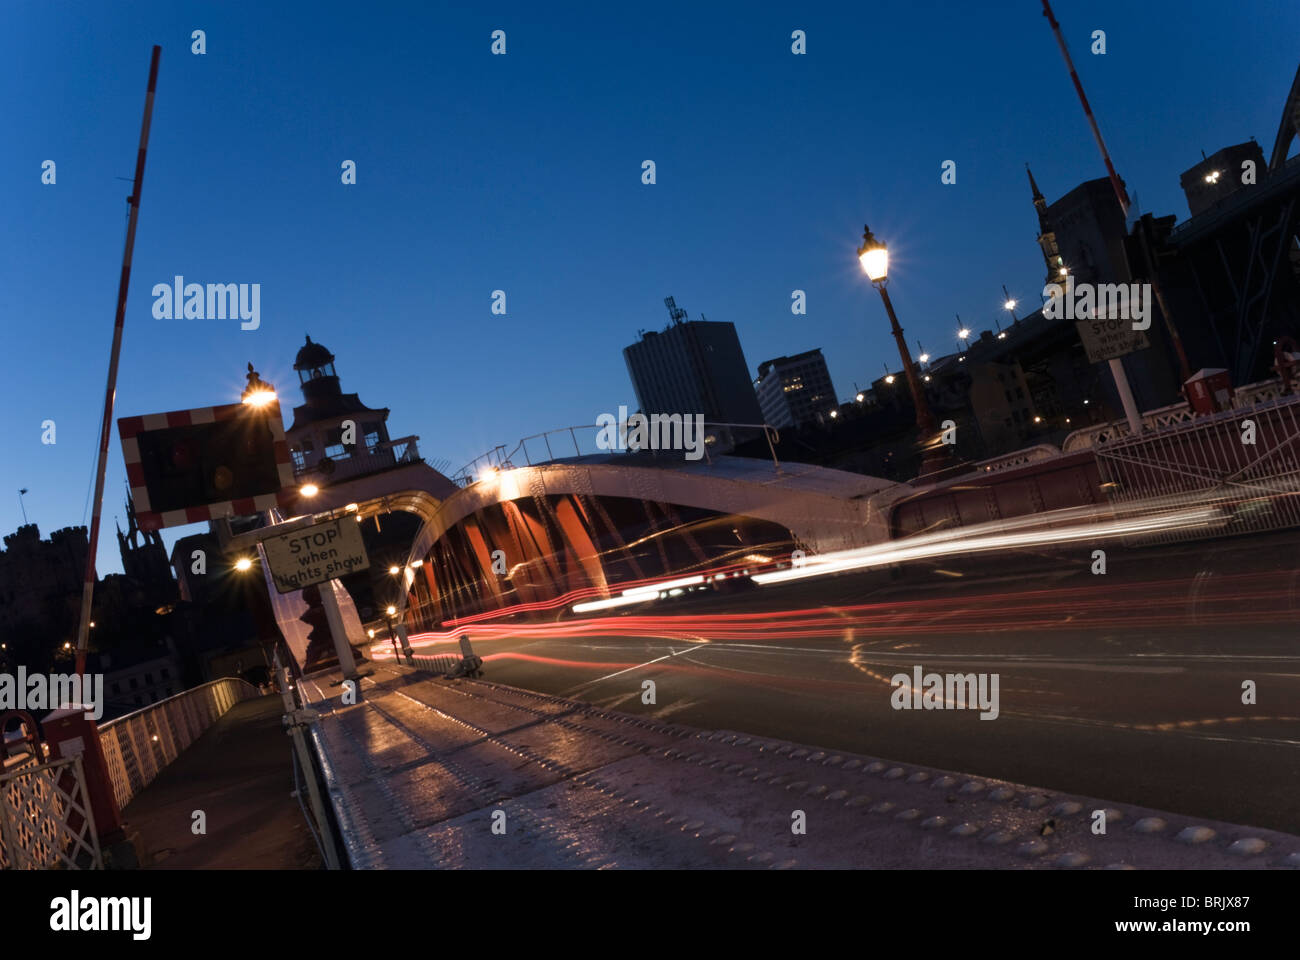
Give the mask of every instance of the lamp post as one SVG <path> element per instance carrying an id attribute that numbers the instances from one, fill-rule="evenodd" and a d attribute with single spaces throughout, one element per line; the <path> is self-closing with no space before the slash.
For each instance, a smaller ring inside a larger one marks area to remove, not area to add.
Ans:
<path id="1" fill-rule="evenodd" d="M 951 465 L 951 456 L 947 444 L 935 443 L 937 426 L 910 355 L 903 333 L 887 291 L 888 271 L 888 249 L 874 237 L 868 227 L 864 225 L 863 243 L 857 253 L 864 271 L 880 294 L 890 321 L 905 376 L 914 401 L 918 428 L 924 453 L 919 474 L 924 475 Z"/>
<path id="2" fill-rule="evenodd" d="M 394 617 L 397 611 L 395 605 L 388 605 L 385 610 L 385 620 L 387 624 L 389 639 L 394 651 L 395 659 L 400 663 L 400 653 L 397 643 L 394 630 Z"/>

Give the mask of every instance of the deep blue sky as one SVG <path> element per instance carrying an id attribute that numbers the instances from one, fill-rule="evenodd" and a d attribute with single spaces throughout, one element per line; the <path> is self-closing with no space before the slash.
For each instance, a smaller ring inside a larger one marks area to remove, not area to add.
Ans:
<path id="1" fill-rule="evenodd" d="M 85 521 L 130 186 L 135 157 L 150 45 L 163 45 L 115 417 L 234 401 L 248 360 L 297 403 L 292 360 L 306 332 L 335 351 L 344 388 L 391 410 L 392 435 L 420 434 L 423 455 L 460 465 L 493 445 L 556 426 L 588 422 L 635 400 L 620 352 L 642 330 L 663 327 L 669 293 L 693 316 L 736 323 L 751 371 L 769 357 L 822 347 L 841 398 L 897 360 L 882 307 L 853 256 L 864 220 L 892 247 L 891 291 L 910 341 L 950 349 L 957 312 L 978 331 L 1000 314 L 1001 284 L 1036 304 L 1043 271 L 1023 164 L 1028 160 L 1049 200 L 1104 172 L 1038 2 L 648 4 L 200 3 L 7 0 L 0 12 L 0 208 L 0 277 L 6 414 L 0 421 L 0 532 L 19 525 L 18 487 L 42 532 Z M 1055 8 L 1118 167 L 1145 209 L 1187 216 L 1177 176 L 1206 152 L 1256 136 L 1268 153 L 1299 53 L 1300 5 L 1293 1 L 1059 0 Z M 262 328 L 244 333 L 236 321 L 155 321 L 149 288 L 178 274 L 197 282 L 260 282 Z M 121 569 L 111 524 L 122 511 L 124 468 L 114 427 L 99 572 Z M 491 290 L 507 291 L 508 316 L 490 315 Z M 790 315 L 793 289 L 808 291 L 808 316 Z M 490 33 L 507 30 L 507 56 L 490 55 Z M 1107 31 L 1107 55 L 1089 54 L 1090 32 Z M 790 54 L 794 28 L 808 32 L 808 55 Z M 40 184 L 41 161 L 57 161 L 57 185 Z M 940 184 L 941 162 L 957 160 L 957 185 Z M 357 186 L 340 184 L 341 162 L 357 162 Z M 207 31 L 207 55 L 189 52 L 194 28 Z M 42 420 L 57 421 L 57 444 L 40 444 Z M 657 185 L 639 182 L 644 159 L 657 161 Z"/>

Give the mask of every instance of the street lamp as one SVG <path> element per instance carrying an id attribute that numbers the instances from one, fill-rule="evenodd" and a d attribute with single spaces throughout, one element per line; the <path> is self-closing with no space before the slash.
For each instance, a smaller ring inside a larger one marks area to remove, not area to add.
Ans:
<path id="1" fill-rule="evenodd" d="M 394 630 L 394 617 L 397 608 L 393 605 L 387 605 L 385 612 L 385 618 L 388 628 L 389 639 L 394 651 L 395 659 L 400 661 L 400 653 L 396 642 Z"/>
<path id="2" fill-rule="evenodd" d="M 1005 298 L 1003 306 L 1011 315 L 1014 324 L 1018 322 L 1014 310 L 1018 302 L 1008 293 L 1005 283 L 1002 286 Z"/>
<path id="3" fill-rule="evenodd" d="M 925 474 L 951 464 L 950 453 L 946 444 L 935 445 L 933 441 L 938 428 L 920 383 L 887 289 L 888 275 L 888 254 L 886 246 L 876 239 L 868 227 L 864 225 L 863 244 L 858 250 L 858 256 L 864 271 L 880 294 L 891 324 L 891 329 L 899 351 L 904 373 L 914 401 L 918 427 L 924 452 L 920 473 Z M 886 382 L 892 382 L 892 377 L 886 377 Z"/>
<path id="4" fill-rule="evenodd" d="M 255 408 L 263 408 L 276 400 L 277 396 L 273 386 L 262 380 L 254 368 L 251 362 L 248 363 L 247 385 L 241 395 L 242 403 Z"/>

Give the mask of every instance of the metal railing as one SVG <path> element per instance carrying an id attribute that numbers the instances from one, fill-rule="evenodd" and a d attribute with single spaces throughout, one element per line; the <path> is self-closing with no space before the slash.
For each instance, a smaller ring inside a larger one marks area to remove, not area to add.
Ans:
<path id="1" fill-rule="evenodd" d="M 1290 396 L 1206 417 L 1137 437 L 1129 437 L 1095 447 L 1095 453 L 1104 487 L 1113 503 L 1155 500 L 1174 505 L 1202 507 L 1213 514 L 1217 535 L 1266 532 L 1300 526 L 1300 397 Z M 1205 533 L 1197 527 L 1185 525 L 1129 539 L 1133 543 L 1165 543 L 1202 537 Z"/>
<path id="2" fill-rule="evenodd" d="M 300 466 L 295 464 L 293 470 L 296 479 L 309 475 L 317 475 L 329 480 L 338 480 L 361 476 L 404 465 L 423 462 L 418 451 L 418 436 L 409 436 L 380 443 L 371 448 L 358 447 L 351 451 L 322 457 Z"/>
<path id="3" fill-rule="evenodd" d="M 440 655 L 426 656 L 412 654 L 408 659 L 409 665 L 418 670 L 443 675 L 449 674 L 459 667 L 463 658 L 459 655 Z"/>
<path id="4" fill-rule="evenodd" d="M 1077 430 L 1068 435 L 1062 444 L 1062 451 L 1067 454 L 1090 448 L 1099 444 L 1109 443 L 1133 436 L 1126 420 L 1118 420 Z M 1238 410 L 1248 410 L 1284 397 L 1282 381 L 1279 377 L 1234 389 L 1234 408 Z M 1190 423 L 1204 416 L 1195 413 L 1184 400 L 1173 404 L 1152 410 L 1144 414 L 1141 421 L 1146 430 L 1155 430 L 1180 424 Z"/>
<path id="5" fill-rule="evenodd" d="M 191 689 L 100 726 L 99 730 L 102 747 L 118 805 L 121 810 L 183 751 L 202 735 L 209 726 L 237 703 L 260 695 L 259 689 L 241 678 L 222 678 Z"/>
<path id="6" fill-rule="evenodd" d="M 598 424 L 583 424 L 557 428 L 522 438 L 508 452 L 506 444 L 499 444 L 466 464 L 450 478 L 461 488 L 472 484 L 488 470 L 496 471 L 516 468 L 516 462 L 521 456 L 527 466 L 535 466 L 567 458 L 625 451 L 604 447 L 594 438 L 585 453 L 579 439 L 579 431 L 603 432 L 609 427 Z M 710 464 L 709 439 L 717 443 L 724 437 L 727 450 L 738 440 L 730 433 L 734 430 L 761 431 L 766 438 L 775 469 L 780 471 L 780 464 L 775 451 L 775 445 L 779 440 L 778 428 L 764 424 L 741 424 L 704 421 L 705 430 L 724 431 L 710 438 L 706 435 L 703 447 L 706 462 Z M 547 455 L 541 456 L 539 446 L 544 446 Z M 552 437 L 557 438 L 557 445 L 552 445 Z M 534 447 L 530 450 L 528 445 L 531 440 Z"/>
<path id="7" fill-rule="evenodd" d="M 977 473 L 995 473 L 1058 457 L 1063 451 L 1050 444 L 1040 444 L 981 461 L 971 465 L 971 471 Z"/>
<path id="8" fill-rule="evenodd" d="M 103 860 L 87 793 L 80 754 L 47 763 L 37 762 L 35 758 L 0 777 L 0 869 L 103 869 Z"/>

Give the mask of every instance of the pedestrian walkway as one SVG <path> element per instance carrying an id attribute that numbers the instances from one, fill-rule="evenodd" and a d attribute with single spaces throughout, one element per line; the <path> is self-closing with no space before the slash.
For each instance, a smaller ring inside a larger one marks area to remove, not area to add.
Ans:
<path id="1" fill-rule="evenodd" d="M 299 804 L 292 794 L 291 742 L 282 724 L 283 705 L 280 696 L 262 696 L 236 704 L 171 764 L 122 811 L 128 834 L 134 838 L 142 867 L 215 869 L 232 868 L 320 869 L 323 863 Z M 193 833 L 194 811 L 206 814 L 206 834 Z"/>
<path id="2" fill-rule="evenodd" d="M 359 704 L 342 704 L 337 675 L 322 673 L 301 683 L 302 696 L 321 716 L 313 731 L 352 866 L 363 868 L 770 868 L 1260 868 L 1300 866 L 1300 837 L 1209 821 L 992 780 L 731 732 L 701 730 L 483 681 L 442 679 L 399 665 L 370 665 Z M 1106 833 L 1094 833 L 1095 812 L 1105 810 Z"/>

